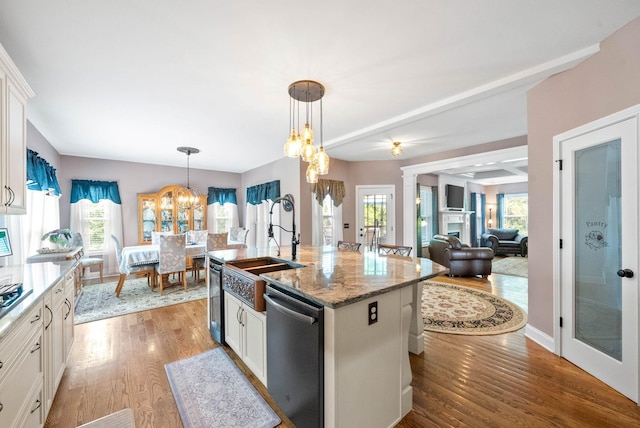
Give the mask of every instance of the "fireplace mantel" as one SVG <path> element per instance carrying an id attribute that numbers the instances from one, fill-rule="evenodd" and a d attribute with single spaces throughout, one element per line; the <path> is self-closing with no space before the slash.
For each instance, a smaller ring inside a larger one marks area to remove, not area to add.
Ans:
<path id="1" fill-rule="evenodd" d="M 439 227 L 440 234 L 447 235 L 454 235 L 458 237 L 463 244 L 470 245 L 470 216 L 475 212 L 471 211 L 449 210 L 440 211 Z"/>

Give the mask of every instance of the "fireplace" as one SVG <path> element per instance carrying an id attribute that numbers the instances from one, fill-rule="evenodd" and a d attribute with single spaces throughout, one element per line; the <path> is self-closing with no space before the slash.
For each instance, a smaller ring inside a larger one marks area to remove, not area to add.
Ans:
<path id="1" fill-rule="evenodd" d="M 458 238 L 459 240 L 460 236 L 460 232 L 458 231 L 451 231 L 447 233 L 447 235 L 452 236 L 454 236 Z"/>

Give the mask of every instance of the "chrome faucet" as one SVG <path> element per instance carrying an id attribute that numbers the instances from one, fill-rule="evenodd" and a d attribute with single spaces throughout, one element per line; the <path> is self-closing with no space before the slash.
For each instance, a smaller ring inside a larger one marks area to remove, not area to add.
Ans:
<path id="1" fill-rule="evenodd" d="M 291 244 L 291 250 L 292 260 L 296 260 L 296 248 L 300 241 L 299 233 L 296 238 L 295 212 L 294 199 L 292 194 L 286 194 L 283 196 L 279 197 L 273 202 L 269 214 L 269 220 L 268 239 L 274 239 L 278 248 L 278 256 L 280 256 L 280 247 L 277 241 L 274 237 L 273 230 L 272 215 L 274 206 L 278 203 L 282 203 L 283 209 L 287 212 L 292 212 L 292 226 L 291 230 L 288 230 L 279 225 L 275 225 L 284 231 L 292 233 Z"/>

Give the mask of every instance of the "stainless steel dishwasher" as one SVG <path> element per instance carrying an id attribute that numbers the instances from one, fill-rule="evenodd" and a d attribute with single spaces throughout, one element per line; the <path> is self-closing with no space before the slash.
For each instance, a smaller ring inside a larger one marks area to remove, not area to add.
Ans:
<path id="1" fill-rule="evenodd" d="M 209 257 L 208 294 L 208 319 L 209 329 L 213 339 L 222 344 L 226 344 L 225 339 L 225 330 L 224 321 L 225 323 L 224 296 L 222 286 L 222 264 L 215 261 Z"/>
<path id="2" fill-rule="evenodd" d="M 323 427 L 324 423 L 323 386 L 324 388 L 324 364 L 323 307 L 268 284 L 265 294 L 267 317 L 267 367 L 268 391 L 281 409 L 297 427 L 303 428 L 312 427 Z"/>

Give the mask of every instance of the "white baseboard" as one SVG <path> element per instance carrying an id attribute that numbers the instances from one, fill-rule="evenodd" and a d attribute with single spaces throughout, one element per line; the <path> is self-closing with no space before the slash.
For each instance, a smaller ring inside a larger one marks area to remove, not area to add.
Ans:
<path id="1" fill-rule="evenodd" d="M 542 346 L 551 352 L 555 354 L 555 343 L 554 338 L 541 331 L 534 327 L 529 324 L 527 324 L 525 328 L 525 337 L 530 339 Z"/>

